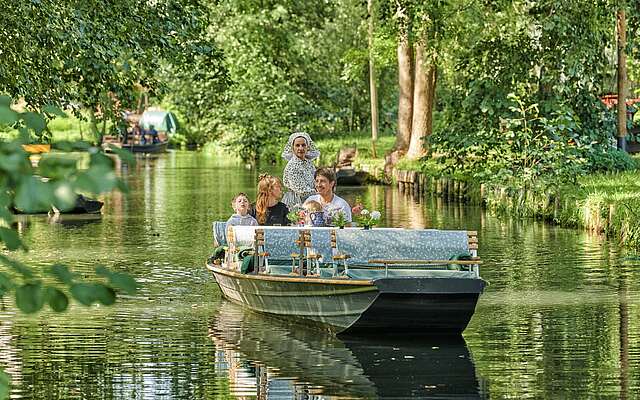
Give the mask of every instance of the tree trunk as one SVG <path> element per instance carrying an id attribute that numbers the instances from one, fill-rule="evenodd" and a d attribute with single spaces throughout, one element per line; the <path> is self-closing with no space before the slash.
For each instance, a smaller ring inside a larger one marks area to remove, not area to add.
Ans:
<path id="1" fill-rule="evenodd" d="M 378 138 L 378 106 L 375 68 L 373 56 L 373 4 L 373 0 L 368 0 L 369 25 L 368 29 L 369 51 L 369 72 L 370 94 L 371 118 L 372 151 L 372 155 L 375 159 L 377 157 L 376 150 L 376 142 Z"/>
<path id="2" fill-rule="evenodd" d="M 416 160 L 422 157 L 426 154 L 425 145 L 425 140 L 432 132 L 432 117 L 435 95 L 435 91 L 437 79 L 437 68 L 434 56 L 427 56 L 425 53 L 425 47 L 423 43 L 418 43 L 414 46 L 416 51 L 415 64 L 413 106 L 412 130 L 410 144 L 407 153 L 407 158 L 411 160 Z"/>
<path id="3" fill-rule="evenodd" d="M 414 86 L 413 77 L 413 67 L 411 45 L 409 40 L 408 29 L 405 22 L 401 20 L 400 31 L 397 50 L 398 62 L 399 93 L 398 114 L 398 129 L 396 138 L 395 149 L 405 152 L 409 147 L 412 127 Z"/>
<path id="4" fill-rule="evenodd" d="M 626 152 L 627 121 L 626 108 L 626 80 L 627 76 L 626 69 L 626 56 L 625 52 L 626 42 L 626 17 L 624 7 L 624 1 L 617 13 L 617 50 L 618 54 L 617 83 L 618 100 L 617 107 L 617 148 Z"/>
<path id="5" fill-rule="evenodd" d="M 90 121 L 90 130 L 96 141 L 97 145 L 101 145 L 102 143 L 102 137 L 100 134 L 98 127 L 98 122 L 95 115 L 96 111 L 95 108 L 91 108 L 90 115 L 89 113 Z"/>

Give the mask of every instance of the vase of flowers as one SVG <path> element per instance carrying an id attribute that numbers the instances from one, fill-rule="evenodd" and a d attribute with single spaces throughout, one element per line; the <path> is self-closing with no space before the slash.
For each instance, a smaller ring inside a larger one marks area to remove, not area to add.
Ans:
<path id="1" fill-rule="evenodd" d="M 301 205 L 297 204 L 295 204 L 292 208 L 287 215 L 287 219 L 294 225 L 296 225 L 300 226 L 305 224 L 306 212 L 306 211 Z"/>
<path id="2" fill-rule="evenodd" d="M 329 211 L 330 225 L 342 229 L 348 224 L 345 213 L 340 209 L 333 209 Z"/>
<path id="3" fill-rule="evenodd" d="M 381 218 L 381 213 L 378 211 L 370 211 L 366 209 L 362 209 L 356 216 L 355 218 L 359 225 L 363 227 L 363 229 L 367 230 L 378 224 Z"/>

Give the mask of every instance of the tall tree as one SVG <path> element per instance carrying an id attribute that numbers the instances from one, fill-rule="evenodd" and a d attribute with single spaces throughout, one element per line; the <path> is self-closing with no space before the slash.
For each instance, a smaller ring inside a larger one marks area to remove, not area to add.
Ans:
<path id="1" fill-rule="evenodd" d="M 374 28 L 373 0 L 368 0 L 368 31 L 369 53 L 369 80 L 370 94 L 371 116 L 372 156 L 377 158 L 376 151 L 376 142 L 378 138 L 378 99 L 376 78 L 375 63 L 373 54 Z"/>
<path id="2" fill-rule="evenodd" d="M 413 115 L 411 129 L 411 136 L 409 148 L 406 155 L 408 159 L 413 160 L 419 159 L 426 154 L 425 145 L 425 139 L 432 133 L 433 121 L 433 111 L 437 78 L 437 73 L 436 56 L 426 49 L 425 43 L 421 40 L 415 44 L 414 92 L 413 99 Z"/>
<path id="3" fill-rule="evenodd" d="M 617 148 L 626 152 L 627 120 L 626 97 L 627 76 L 626 57 L 626 33 L 627 27 L 624 0 L 620 0 L 619 8 L 617 11 L 617 92 L 618 96 L 617 107 Z"/>
<path id="4" fill-rule="evenodd" d="M 398 3 L 396 13 L 398 28 L 398 43 L 397 47 L 399 92 L 398 103 L 398 122 L 395 149 L 402 152 L 408 151 L 411 135 L 411 130 L 413 114 L 413 99 L 414 87 L 412 47 L 410 40 L 410 33 L 409 20 L 406 8 L 400 3 Z"/>

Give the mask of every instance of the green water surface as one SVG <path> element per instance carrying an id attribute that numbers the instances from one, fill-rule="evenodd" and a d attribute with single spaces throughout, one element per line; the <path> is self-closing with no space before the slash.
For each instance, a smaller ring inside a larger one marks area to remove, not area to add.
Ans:
<path id="1" fill-rule="evenodd" d="M 64 217 L 31 216 L 20 220 L 19 229 L 32 251 L 15 256 L 37 267 L 63 262 L 90 277 L 96 264 L 132 274 L 142 286 L 136 296 L 121 296 L 114 307 L 74 305 L 63 315 L 47 311 L 31 316 L 17 314 L 10 298 L 5 298 L 0 317 L 0 363 L 13 378 L 12 398 L 47 399 L 206 399 L 229 398 L 306 399 L 373 398 L 533 398 L 537 399 L 640 398 L 639 287 L 640 263 L 626 260 L 616 245 L 599 236 L 533 221 L 512 221 L 489 216 L 478 207 L 432 199 L 415 199 L 389 187 L 339 188 L 338 193 L 352 203 L 359 196 L 371 208 L 382 211 L 386 226 L 478 230 L 483 265 L 480 273 L 489 283 L 463 339 L 389 339 L 384 337 L 339 339 L 299 326 L 287 326 L 223 301 L 215 282 L 203 266 L 211 247 L 211 221 L 227 219 L 231 212 L 230 199 L 240 190 L 254 197 L 257 174 L 264 169 L 279 174 L 281 166 L 252 170 L 230 161 L 193 152 L 172 152 L 159 156 L 141 157 L 136 167 L 119 166 L 119 173 L 129 182 L 130 194 L 115 193 L 105 196 L 102 216 Z"/>

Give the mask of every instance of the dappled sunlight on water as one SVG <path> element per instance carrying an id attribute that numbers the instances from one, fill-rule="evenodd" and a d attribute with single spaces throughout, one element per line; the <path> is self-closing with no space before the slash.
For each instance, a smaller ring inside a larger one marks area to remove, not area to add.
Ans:
<path id="1" fill-rule="evenodd" d="M 142 287 L 135 296 L 122 296 L 114 307 L 74 307 L 62 315 L 46 311 L 35 316 L 16 315 L 10 299 L 4 298 L 5 311 L 0 311 L 0 363 L 13 375 L 13 398 L 207 399 L 212 398 L 407 398 L 636 398 L 640 390 L 639 261 L 625 260 L 625 253 L 603 237 L 528 220 L 497 219 L 475 206 L 429 198 L 418 199 L 388 187 L 339 188 L 337 193 L 352 203 L 359 197 L 370 209 L 382 211 L 385 226 L 477 230 L 480 243 L 481 275 L 490 283 L 463 338 L 443 341 L 385 339 L 340 339 L 298 326 L 285 325 L 222 301 L 216 284 L 203 266 L 211 246 L 211 220 L 226 220 L 231 213 L 230 200 L 240 190 L 254 197 L 257 174 L 264 170 L 279 174 L 279 168 L 267 167 L 254 170 L 198 153 L 172 152 L 165 155 L 141 158 L 135 167 L 121 166 L 118 172 L 130 182 L 130 194 L 114 193 L 104 197 L 105 205 L 102 216 L 52 218 L 45 216 L 21 217 L 18 228 L 32 250 L 16 257 L 39 268 L 61 261 L 91 279 L 96 264 L 134 275 Z"/>

